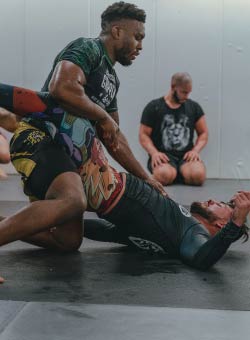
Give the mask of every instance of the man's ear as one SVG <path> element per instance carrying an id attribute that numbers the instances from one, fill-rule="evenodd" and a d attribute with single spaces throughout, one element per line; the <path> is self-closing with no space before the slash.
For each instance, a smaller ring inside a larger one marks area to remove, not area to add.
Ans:
<path id="1" fill-rule="evenodd" d="M 220 229 L 224 227 L 226 223 L 222 220 L 218 221 L 215 221 L 214 225 L 219 228 L 220 228 Z"/>
<path id="2" fill-rule="evenodd" d="M 121 27 L 117 25 L 113 25 L 111 28 L 111 33 L 112 37 L 116 40 L 119 40 L 121 35 L 121 31 L 122 29 Z"/>
<path id="3" fill-rule="evenodd" d="M 171 91 L 174 92 L 176 88 L 174 84 L 173 86 L 171 83 Z"/>

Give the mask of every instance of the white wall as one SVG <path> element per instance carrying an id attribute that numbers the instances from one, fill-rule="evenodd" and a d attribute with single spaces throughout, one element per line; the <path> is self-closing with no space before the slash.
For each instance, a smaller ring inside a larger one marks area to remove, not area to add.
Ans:
<path id="1" fill-rule="evenodd" d="M 250 0 L 177 0 L 173 1 L 161 0 L 130 0 L 147 11 L 146 36 L 143 53 L 129 69 L 116 65 L 121 84 L 118 98 L 121 126 L 127 137 L 137 158 L 146 164 L 147 155 L 138 143 L 138 131 L 140 118 L 143 107 L 152 99 L 160 96 L 168 92 L 170 76 L 176 71 L 187 71 L 192 75 L 194 84 L 192 98 L 200 103 L 205 110 L 210 133 L 209 144 L 201 154 L 206 164 L 208 177 L 213 178 L 250 178 L 250 152 L 247 144 L 250 139 L 250 123 L 248 99 L 248 93 L 250 86 Z M 107 6 L 116 0 L 99 0 L 0 0 L 1 15 L 0 28 L 1 61 L 0 66 L 1 82 L 39 89 L 47 76 L 53 60 L 58 51 L 70 41 L 79 36 L 98 36 L 100 29 L 100 15 Z"/>

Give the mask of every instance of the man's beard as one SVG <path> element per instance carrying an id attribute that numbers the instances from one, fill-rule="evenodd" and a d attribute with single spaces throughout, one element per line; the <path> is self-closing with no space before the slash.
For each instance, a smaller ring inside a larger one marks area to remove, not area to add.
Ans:
<path id="1" fill-rule="evenodd" d="M 177 93 L 176 89 L 173 94 L 173 98 L 176 103 L 179 104 L 181 103 L 179 98 L 177 94 Z"/>
<path id="2" fill-rule="evenodd" d="M 132 64 L 132 60 L 130 58 L 129 60 L 128 54 L 129 52 L 127 47 L 125 47 L 121 48 L 118 52 L 117 50 L 116 58 L 116 61 L 120 63 L 121 65 L 126 66 L 130 66 Z"/>
<path id="3" fill-rule="evenodd" d="M 192 213 L 197 214 L 204 218 L 209 222 L 214 222 L 217 218 L 214 214 L 214 213 L 210 211 L 205 207 L 202 206 L 200 202 L 194 202 L 191 204 L 190 211 Z"/>

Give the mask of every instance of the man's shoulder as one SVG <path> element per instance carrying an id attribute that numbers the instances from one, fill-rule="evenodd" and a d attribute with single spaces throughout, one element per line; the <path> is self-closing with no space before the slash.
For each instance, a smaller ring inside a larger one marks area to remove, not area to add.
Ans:
<path id="1" fill-rule="evenodd" d="M 162 102 L 164 100 L 163 97 L 164 96 L 157 98 L 153 99 L 149 102 L 148 102 L 147 106 L 154 107 L 159 107 L 159 106 Z"/>
<path id="2" fill-rule="evenodd" d="M 185 103 L 186 103 L 186 105 L 192 108 L 200 107 L 200 105 L 197 101 L 193 101 L 195 100 L 188 98 L 190 99 L 187 99 Z"/>
<path id="3" fill-rule="evenodd" d="M 163 97 L 163 96 L 156 98 L 151 100 L 151 102 L 156 103 L 162 102 L 164 98 Z"/>
<path id="4" fill-rule="evenodd" d="M 98 52 L 96 53 L 101 54 L 102 50 L 101 44 L 98 38 L 91 38 L 79 37 L 69 43 L 64 49 L 64 50 L 69 49 L 78 49 L 84 51 L 86 51 L 86 49 L 89 49 L 93 51 L 94 52 Z"/>

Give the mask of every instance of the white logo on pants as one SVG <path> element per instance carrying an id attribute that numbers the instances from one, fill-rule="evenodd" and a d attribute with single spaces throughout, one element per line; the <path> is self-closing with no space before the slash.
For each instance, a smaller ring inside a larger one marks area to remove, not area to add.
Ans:
<path id="1" fill-rule="evenodd" d="M 155 243 L 151 241 L 136 237 L 130 236 L 127 238 L 135 245 L 139 248 L 143 250 L 150 251 L 156 253 L 160 253 L 164 254 L 166 253 L 164 249 L 162 247 Z"/>

